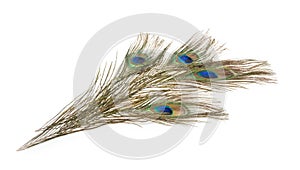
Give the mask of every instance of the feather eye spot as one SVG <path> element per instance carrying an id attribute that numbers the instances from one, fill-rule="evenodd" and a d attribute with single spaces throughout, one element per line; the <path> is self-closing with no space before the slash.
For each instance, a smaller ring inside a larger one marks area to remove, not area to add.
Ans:
<path id="1" fill-rule="evenodd" d="M 173 116 L 175 117 L 187 114 L 187 110 L 184 106 L 184 105 L 180 103 L 168 102 L 167 103 L 163 103 L 152 105 L 150 109 L 153 112 L 159 114 L 163 116 Z"/>
<path id="2" fill-rule="evenodd" d="M 146 61 L 145 58 L 138 56 L 134 56 L 131 60 L 132 63 L 137 64 L 142 64 Z"/>
<path id="3" fill-rule="evenodd" d="M 166 115 L 172 115 L 173 113 L 173 111 L 171 107 L 166 105 L 161 105 L 154 107 L 154 111 L 161 114 Z"/>
<path id="4" fill-rule="evenodd" d="M 194 62 L 199 58 L 197 54 L 193 53 L 188 53 L 186 54 L 182 54 L 177 56 L 177 62 L 179 62 L 185 64 L 190 64 Z"/>
<path id="5" fill-rule="evenodd" d="M 197 75 L 202 77 L 205 78 L 218 78 L 217 74 L 214 72 L 206 70 L 202 70 L 198 72 L 197 71 Z"/>
<path id="6" fill-rule="evenodd" d="M 187 55 L 182 55 L 178 57 L 178 59 L 181 63 L 188 64 L 189 64 L 193 62 L 193 59 L 191 58 Z"/>
<path id="7" fill-rule="evenodd" d="M 128 64 L 130 68 L 139 68 L 145 66 L 149 64 L 148 57 L 148 55 L 144 53 L 138 53 L 136 54 L 132 54 L 127 60 Z"/>

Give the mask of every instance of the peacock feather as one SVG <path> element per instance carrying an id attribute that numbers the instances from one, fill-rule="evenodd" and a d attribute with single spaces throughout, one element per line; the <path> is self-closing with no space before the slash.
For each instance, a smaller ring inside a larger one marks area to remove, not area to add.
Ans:
<path id="1" fill-rule="evenodd" d="M 100 127 L 108 124 L 121 123 L 130 123 L 137 124 L 141 122 L 152 122 L 166 125 L 181 124 L 189 125 L 193 122 L 199 122 L 208 117 L 222 120 L 227 119 L 227 113 L 219 106 L 212 102 L 212 93 L 217 90 L 224 91 L 233 90 L 237 88 L 245 88 L 245 84 L 254 83 L 259 84 L 275 82 L 272 71 L 266 61 L 260 61 L 252 59 L 234 60 L 217 60 L 215 59 L 225 48 L 206 33 L 199 32 L 194 35 L 184 44 L 173 52 L 168 53 L 171 43 L 166 43 L 164 39 L 158 36 L 145 33 L 141 33 L 133 44 L 129 48 L 120 66 L 116 66 L 116 61 L 106 64 L 104 68 L 99 68 L 94 78 L 89 87 L 85 92 L 78 96 L 66 106 L 54 117 L 38 130 L 39 134 L 23 145 L 19 150 L 23 150 L 51 139 L 76 132 Z"/>

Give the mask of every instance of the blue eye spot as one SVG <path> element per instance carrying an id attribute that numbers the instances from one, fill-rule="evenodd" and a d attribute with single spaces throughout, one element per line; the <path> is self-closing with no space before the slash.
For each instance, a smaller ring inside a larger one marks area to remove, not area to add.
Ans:
<path id="1" fill-rule="evenodd" d="M 179 61 L 185 64 L 189 64 L 193 62 L 193 59 L 187 55 L 184 54 L 184 55 L 179 56 L 178 59 Z"/>
<path id="2" fill-rule="evenodd" d="M 202 71 L 197 72 L 198 75 L 205 78 L 217 78 L 218 77 L 217 74 L 211 71 L 206 70 L 202 70 Z"/>
<path id="3" fill-rule="evenodd" d="M 139 64 L 143 64 L 145 62 L 145 58 L 138 56 L 136 56 L 131 59 L 132 63 Z"/>
<path id="4" fill-rule="evenodd" d="M 172 110 L 169 106 L 162 105 L 160 106 L 156 106 L 154 109 L 155 111 L 160 113 L 168 115 L 172 115 L 173 111 Z"/>

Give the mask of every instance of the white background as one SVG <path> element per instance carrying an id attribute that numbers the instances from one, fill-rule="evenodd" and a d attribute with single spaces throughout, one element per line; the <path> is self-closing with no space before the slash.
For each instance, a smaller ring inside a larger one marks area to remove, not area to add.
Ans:
<path id="1" fill-rule="evenodd" d="M 217 169 L 299 169 L 300 138 L 299 133 L 300 128 L 299 95 L 299 62 L 300 54 L 299 49 L 300 29 L 299 22 L 300 10 L 296 0 L 270 1 L 255 0 L 249 1 L 217 0 L 197 1 L 164 1 L 160 0 L 144 1 L 68 1 L 11 1 L 0 1 L 0 68 L 1 82 L 0 86 L 1 116 L 0 131 L 1 129 L 0 169 L 105 169 L 109 168 L 118 169 Z M 146 160 L 129 160 L 117 157 L 103 151 L 96 146 L 82 133 L 78 133 L 59 138 L 21 152 L 15 150 L 36 134 L 32 132 L 54 115 L 67 103 L 72 99 L 73 75 L 76 63 L 82 49 L 88 40 L 100 29 L 111 22 L 126 16 L 146 12 L 153 12 L 174 15 L 191 23 L 201 30 L 210 28 L 210 33 L 221 42 L 226 42 L 226 46 L 229 50 L 224 53 L 224 58 L 251 58 L 269 61 L 277 74 L 278 84 L 261 86 L 251 85 L 248 90 L 238 90 L 226 94 L 226 110 L 230 115 L 230 119 L 222 123 L 212 138 L 204 145 L 198 146 L 200 130 L 195 128 L 189 136 L 176 148 L 162 156 Z"/>

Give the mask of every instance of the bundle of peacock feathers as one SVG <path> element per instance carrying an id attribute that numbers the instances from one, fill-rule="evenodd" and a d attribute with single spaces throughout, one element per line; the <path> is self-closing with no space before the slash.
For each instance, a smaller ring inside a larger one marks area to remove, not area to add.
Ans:
<path id="1" fill-rule="evenodd" d="M 58 137 L 76 132 L 100 127 L 107 124 L 124 123 L 138 124 L 141 122 L 152 122 L 166 125 L 181 124 L 190 125 L 194 122 L 200 122 L 208 118 L 219 119 L 223 120 L 228 118 L 222 107 L 212 102 L 212 93 L 216 91 L 226 91 L 238 88 L 245 88 L 245 84 L 255 83 L 259 84 L 276 82 L 273 77 L 274 73 L 269 69 L 267 61 L 260 61 L 252 59 L 234 60 L 222 60 L 217 61 L 216 58 L 224 49 L 223 45 L 219 45 L 215 40 L 206 33 L 199 32 L 194 35 L 184 44 L 174 52 L 168 53 L 171 43 L 166 43 L 164 39 L 156 35 L 152 35 L 144 33 L 139 35 L 136 41 L 130 47 L 120 66 L 116 67 L 116 61 L 106 64 L 106 66 L 99 69 L 88 89 L 63 108 L 58 114 L 38 130 L 39 134 L 22 146 L 19 150 L 22 150 L 52 139 Z"/>

